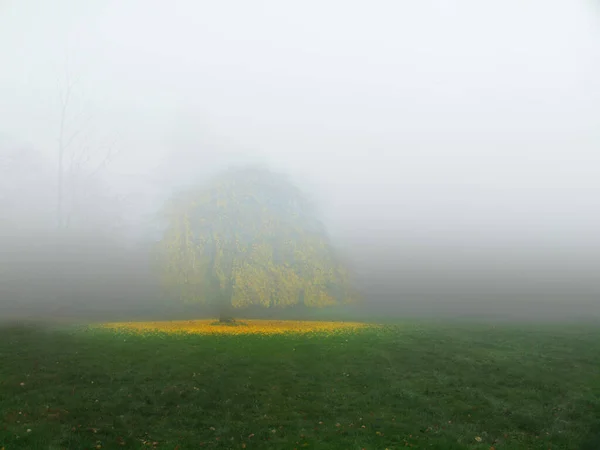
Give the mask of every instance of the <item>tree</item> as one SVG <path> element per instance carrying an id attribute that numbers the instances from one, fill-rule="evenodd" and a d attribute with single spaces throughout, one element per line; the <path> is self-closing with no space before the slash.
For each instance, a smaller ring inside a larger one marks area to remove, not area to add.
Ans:
<path id="1" fill-rule="evenodd" d="M 66 65 L 64 82 L 59 84 L 59 99 L 60 103 L 59 124 L 57 140 L 57 181 L 56 204 L 57 229 L 68 228 L 74 215 L 78 213 L 84 203 L 89 200 L 84 199 L 85 185 L 99 173 L 117 153 L 113 141 L 102 145 L 92 145 L 90 125 L 92 121 L 92 115 L 85 116 L 72 110 L 74 109 L 79 79 L 72 78 Z"/>
<path id="2" fill-rule="evenodd" d="M 232 309 L 251 306 L 280 307 L 299 305 L 321 307 L 355 301 L 347 271 L 336 256 L 323 227 L 315 218 L 315 210 L 298 189 L 283 177 L 263 169 L 246 168 L 230 171 L 215 179 L 207 186 L 188 190 L 174 197 L 169 201 L 165 210 L 168 224 L 160 245 L 163 283 L 169 292 L 184 302 L 213 302 L 218 305 L 220 321 L 232 320 Z"/>

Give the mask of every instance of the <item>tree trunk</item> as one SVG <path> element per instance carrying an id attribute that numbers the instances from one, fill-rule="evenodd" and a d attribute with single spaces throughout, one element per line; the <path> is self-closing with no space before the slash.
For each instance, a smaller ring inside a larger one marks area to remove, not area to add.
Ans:
<path id="1" fill-rule="evenodd" d="M 233 313 L 233 309 L 229 300 L 225 295 L 220 304 L 219 309 L 219 322 L 224 323 L 230 323 L 234 322 Z"/>

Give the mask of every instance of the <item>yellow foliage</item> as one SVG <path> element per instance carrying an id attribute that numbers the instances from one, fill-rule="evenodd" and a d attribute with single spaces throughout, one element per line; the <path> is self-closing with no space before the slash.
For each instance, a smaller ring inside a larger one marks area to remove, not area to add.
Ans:
<path id="1" fill-rule="evenodd" d="M 228 325 L 218 324 L 211 320 L 196 320 L 194 321 L 173 321 L 139 322 L 106 323 L 99 326 L 102 328 L 119 331 L 148 332 L 183 333 L 200 334 L 264 334 L 268 335 L 277 334 L 322 332 L 329 333 L 342 330 L 353 331 L 376 326 L 363 323 L 353 322 L 298 321 L 268 320 L 251 320 L 235 325 Z"/>
<path id="2" fill-rule="evenodd" d="M 294 305 L 300 303 L 314 307 L 327 307 L 339 302 L 348 303 L 352 300 L 348 277 L 344 268 L 334 259 L 333 252 L 322 231 L 308 231 L 303 222 L 298 220 L 298 211 L 272 206 L 268 195 L 277 195 L 278 191 L 261 191 L 263 179 L 249 177 L 250 187 L 236 178 L 218 181 L 213 188 L 187 193 L 169 204 L 169 226 L 161 243 L 163 265 L 162 280 L 166 290 L 186 302 L 211 300 L 220 291 L 234 307 L 260 305 L 265 307 Z M 287 202 L 290 208 L 302 202 L 292 197 Z"/>

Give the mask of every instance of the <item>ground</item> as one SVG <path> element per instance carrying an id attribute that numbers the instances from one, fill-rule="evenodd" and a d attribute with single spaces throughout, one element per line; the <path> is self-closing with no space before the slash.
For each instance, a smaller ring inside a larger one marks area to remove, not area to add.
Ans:
<path id="1" fill-rule="evenodd" d="M 405 448 L 452 449 L 600 449 L 600 328 L 591 326 L 429 322 L 402 322 L 380 326 L 317 329 L 313 328 L 259 332 L 277 326 L 272 321 L 270 326 L 252 324 L 230 326 L 232 333 L 206 333 L 199 325 L 194 333 L 181 332 L 129 331 L 122 326 L 114 328 L 91 327 L 5 326 L 0 328 L 0 449 L 90 449 L 100 448 L 215 449 L 361 449 L 376 450 Z M 257 328 L 258 332 L 239 331 L 245 326 Z"/>

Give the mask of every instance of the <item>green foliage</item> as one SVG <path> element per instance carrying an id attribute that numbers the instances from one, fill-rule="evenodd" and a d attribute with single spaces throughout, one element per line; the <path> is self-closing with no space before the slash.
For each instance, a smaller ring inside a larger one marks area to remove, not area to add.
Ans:
<path id="1" fill-rule="evenodd" d="M 212 184 L 180 194 L 169 202 L 166 209 L 169 224 L 161 243 L 162 281 L 168 293 L 186 302 L 213 302 L 237 308 L 259 305 L 263 307 L 302 305 L 314 307 L 322 307 L 354 301 L 347 270 L 336 257 L 323 228 L 316 219 L 315 211 L 299 190 L 281 176 L 264 170 L 245 169 L 228 172 L 214 180 Z"/>

